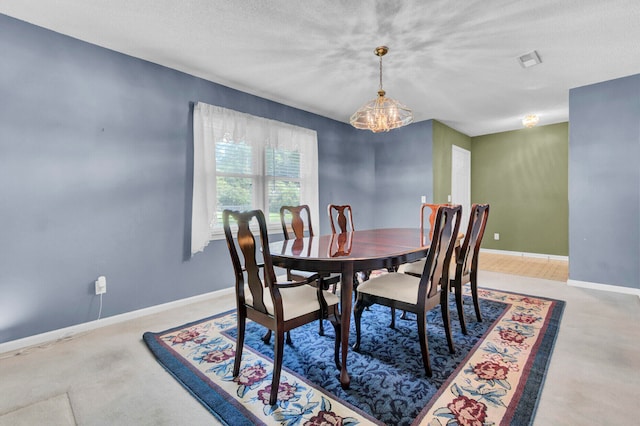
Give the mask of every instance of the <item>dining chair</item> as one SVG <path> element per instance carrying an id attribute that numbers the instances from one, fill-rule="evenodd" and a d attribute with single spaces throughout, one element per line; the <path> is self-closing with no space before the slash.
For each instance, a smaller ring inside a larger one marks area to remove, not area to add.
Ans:
<path id="1" fill-rule="evenodd" d="M 437 212 L 439 207 L 446 204 L 438 204 L 422 203 L 420 210 L 420 228 L 421 234 L 426 241 L 430 241 L 433 235 L 434 223 Z M 424 268 L 425 259 L 424 258 L 414 262 L 405 264 L 400 267 L 401 272 L 420 276 Z M 425 211 L 429 212 L 428 223 L 428 229 L 425 225 L 425 218 L 426 214 Z"/>
<path id="2" fill-rule="evenodd" d="M 489 212 L 489 204 L 473 204 L 471 210 L 468 224 L 463 243 L 460 247 L 456 249 L 455 264 L 455 273 L 453 277 L 450 281 L 450 285 L 455 293 L 457 309 L 460 321 L 462 333 L 467 334 L 466 326 L 463 307 L 462 286 L 470 282 L 471 293 L 478 323 L 482 321 L 477 289 L 478 258 L 481 244 L 488 218 Z"/>
<path id="3" fill-rule="evenodd" d="M 422 203 L 420 209 L 420 229 L 422 237 L 425 243 L 431 240 L 433 235 L 434 223 L 437 211 L 440 206 L 449 204 L 440 204 Z M 414 262 L 404 264 L 400 266 L 398 270 L 405 273 L 414 275 L 419 277 L 424 269 L 425 257 Z M 400 318 L 404 320 L 408 319 L 406 311 L 403 311 Z M 395 314 L 392 318 L 391 328 L 395 328 Z M 428 213 L 428 227 L 425 227 L 425 221 L 426 213 Z"/>
<path id="4" fill-rule="evenodd" d="M 246 319 L 249 319 L 273 331 L 275 335 L 272 379 L 268 403 L 273 406 L 277 401 L 283 358 L 285 332 L 324 317 L 330 319 L 335 331 L 334 361 L 337 368 L 341 368 L 338 356 L 341 333 L 339 322 L 338 297 L 330 292 L 309 286 L 307 280 L 298 282 L 286 281 L 286 277 L 276 278 L 270 254 L 266 222 L 262 210 L 242 211 L 223 210 L 223 227 L 235 274 L 235 290 L 237 310 L 237 339 L 235 359 L 232 375 L 237 378 L 240 370 L 245 334 Z M 258 225 L 257 232 L 250 227 L 256 220 Z M 261 249 L 263 261 L 258 260 L 257 253 Z M 242 254 L 242 264 L 236 242 Z"/>
<path id="5" fill-rule="evenodd" d="M 352 207 L 349 205 L 342 205 L 328 204 L 328 213 L 332 230 L 332 234 L 341 234 L 355 231 L 352 211 Z M 372 271 L 355 271 L 354 274 L 353 281 L 354 297 L 357 297 L 357 287 L 360 281 L 363 281 L 368 279 Z"/>
<path id="6" fill-rule="evenodd" d="M 314 235 L 312 226 L 310 209 L 308 205 L 300 205 L 298 206 L 281 206 L 280 211 L 280 217 L 283 234 L 285 240 L 298 239 Z M 287 280 L 304 280 L 317 275 L 316 273 L 312 272 L 287 269 Z M 297 249 L 293 246 L 292 250 Z"/>
<path id="7" fill-rule="evenodd" d="M 339 233 L 350 232 L 355 231 L 352 213 L 352 209 L 350 205 L 340 205 L 328 204 L 328 215 L 329 215 L 332 232 L 334 234 Z"/>
<path id="8" fill-rule="evenodd" d="M 365 281 L 359 285 L 358 295 L 354 308 L 354 314 L 356 333 L 356 343 L 353 350 L 359 351 L 361 340 L 361 319 L 365 307 L 375 304 L 379 304 L 407 311 L 416 314 L 418 332 L 423 364 L 427 376 L 431 377 L 432 373 L 427 342 L 427 330 L 426 315 L 429 310 L 440 305 L 448 346 L 451 353 L 455 352 L 451 331 L 448 306 L 449 268 L 460 224 L 461 206 L 440 206 L 437 211 L 434 224 L 434 233 L 427 254 L 422 275 L 418 277 L 404 273 L 394 272 L 378 276 Z"/>
<path id="9" fill-rule="evenodd" d="M 314 235 L 311 219 L 311 213 L 308 205 L 300 205 L 296 206 L 281 206 L 280 211 L 280 216 L 283 233 L 285 240 L 296 239 L 300 239 L 306 236 L 313 237 Z M 336 294 L 336 287 L 340 280 L 340 274 L 319 273 L 297 270 L 287 269 L 287 280 L 292 281 L 296 281 L 309 280 L 312 285 L 321 287 L 325 290 L 331 288 L 333 293 Z M 322 318 L 319 322 L 319 334 L 324 336 L 324 326 Z"/>

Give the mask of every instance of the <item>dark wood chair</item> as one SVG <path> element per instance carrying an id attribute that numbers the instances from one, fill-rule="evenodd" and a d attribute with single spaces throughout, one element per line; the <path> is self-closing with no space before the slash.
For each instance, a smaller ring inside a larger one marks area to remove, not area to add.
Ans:
<path id="1" fill-rule="evenodd" d="M 420 229 L 424 240 L 425 238 L 425 243 L 431 240 L 433 235 L 434 223 L 437 212 L 439 207 L 446 204 L 438 204 L 422 203 L 420 210 Z M 424 268 L 425 259 L 422 259 L 415 262 L 405 264 L 401 266 L 400 270 L 405 273 L 412 274 L 417 276 L 421 275 Z M 430 213 L 429 214 L 427 226 L 425 226 L 425 222 L 426 212 Z"/>
<path id="2" fill-rule="evenodd" d="M 280 217 L 284 238 L 285 240 L 298 239 L 314 235 L 311 220 L 310 208 L 306 205 L 300 205 L 298 206 L 282 206 L 280 209 Z M 298 281 L 317 277 L 316 273 L 312 272 L 287 269 L 287 279 Z"/>
<path id="3" fill-rule="evenodd" d="M 355 231 L 352 211 L 352 207 L 349 205 L 340 205 L 328 204 L 328 213 L 333 234 L 342 234 Z M 371 271 L 355 271 L 353 280 L 354 290 L 354 298 L 357 294 L 357 287 L 359 282 L 369 278 Z"/>
<path id="4" fill-rule="evenodd" d="M 338 356 L 341 331 L 339 323 L 338 297 L 330 292 L 309 286 L 307 281 L 297 282 L 277 281 L 269 250 L 267 228 L 263 212 L 259 210 L 243 212 L 223 210 L 223 226 L 236 278 L 235 288 L 237 312 L 238 333 L 235 360 L 233 370 L 233 378 L 239 374 L 244 343 L 246 319 L 249 319 L 266 327 L 275 333 L 273 372 L 269 401 L 271 405 L 276 404 L 282 367 L 285 332 L 326 316 L 331 322 L 335 331 L 334 361 L 340 369 Z M 249 226 L 256 221 L 258 225 L 257 237 Z M 263 261 L 259 261 L 257 255 L 261 248 Z M 238 226 L 232 232 L 232 222 Z M 236 243 L 242 254 L 243 264 Z"/>
<path id="5" fill-rule="evenodd" d="M 427 342 L 427 330 L 426 315 L 429 310 L 440 305 L 449 349 L 451 353 L 455 351 L 451 333 L 448 305 L 448 298 L 449 268 L 460 224 L 461 206 L 440 206 L 437 211 L 434 226 L 434 233 L 425 262 L 421 277 L 395 272 L 372 278 L 360 284 L 354 311 L 354 315 L 356 331 L 356 343 L 353 348 L 359 351 L 361 339 L 361 319 L 365 307 L 374 304 L 380 304 L 415 313 L 417 321 L 418 332 L 424 368 L 428 377 L 432 375 Z"/>
<path id="6" fill-rule="evenodd" d="M 328 215 L 329 215 L 332 232 L 333 234 L 340 233 L 355 231 L 352 213 L 352 209 L 350 205 L 340 205 L 328 204 Z"/>
<path id="7" fill-rule="evenodd" d="M 312 237 L 314 234 L 312 225 L 310 209 L 308 205 L 300 205 L 296 206 L 282 206 L 280 209 L 280 218 L 285 240 L 296 239 L 300 239 L 306 236 Z M 325 290 L 331 288 L 335 295 L 337 285 L 341 279 L 339 274 L 318 273 L 287 269 L 287 280 L 292 281 L 296 281 L 309 280 L 313 285 L 320 286 Z M 319 334 L 324 336 L 324 327 L 323 320 L 319 320 Z"/>
<path id="8" fill-rule="evenodd" d="M 455 273 L 449 284 L 455 293 L 458 314 L 460 319 L 461 329 L 464 334 L 467 334 L 463 307 L 462 286 L 470 282 L 471 293 L 478 323 L 482 321 L 478 298 L 477 287 L 478 258 L 481 244 L 488 218 L 489 212 L 489 204 L 473 204 L 471 210 L 470 216 L 466 233 L 462 245 L 456 250 Z"/>
<path id="9" fill-rule="evenodd" d="M 440 204 L 422 203 L 420 209 L 420 228 L 423 240 L 424 240 L 425 244 L 432 239 L 435 219 L 439 207 L 446 204 Z M 420 277 L 424 268 L 425 260 L 424 258 L 415 262 L 404 264 L 400 266 L 399 271 L 419 277 Z M 405 320 L 408 319 L 406 311 L 403 311 L 400 318 Z M 394 328 L 395 324 L 395 314 L 392 320 L 391 327 Z M 427 223 L 425 221 L 427 212 L 429 214 Z"/>
<path id="10" fill-rule="evenodd" d="M 428 221 L 429 225 L 428 230 L 428 237 L 430 241 L 433 235 L 435 218 L 439 207 L 445 204 L 437 204 L 423 203 L 421 204 L 420 219 L 420 228 L 424 234 L 427 229 L 425 226 L 425 210 L 429 208 L 429 216 Z"/>

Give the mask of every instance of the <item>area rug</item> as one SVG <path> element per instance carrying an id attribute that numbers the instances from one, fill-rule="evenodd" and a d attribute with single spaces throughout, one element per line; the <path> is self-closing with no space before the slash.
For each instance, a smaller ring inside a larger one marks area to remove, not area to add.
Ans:
<path id="1" fill-rule="evenodd" d="M 267 403 L 270 390 L 273 350 L 260 339 L 266 329 L 248 320 L 241 372 L 237 378 L 231 377 L 235 352 L 236 318 L 234 310 L 157 333 L 148 332 L 142 337 L 161 365 L 224 424 L 341 425 L 387 424 L 392 425 L 491 425 L 508 424 L 527 425 L 532 423 L 565 303 L 555 300 L 493 290 L 479 289 L 484 322 L 477 322 L 469 295 L 464 294 L 468 335 L 461 334 L 453 299 L 451 306 L 451 321 L 456 353 L 449 354 L 439 307 L 428 314 L 428 342 L 433 372 L 432 378 L 426 376 L 422 366 L 415 319 L 396 319 L 396 330 L 389 329 L 390 309 L 374 305 L 362 317 L 362 339 L 360 352 L 349 351 L 348 367 L 351 378 L 350 390 L 343 390 L 339 383 L 339 372 L 333 363 L 333 328 L 327 323 L 325 336 L 319 336 L 317 322 L 292 330 L 293 345 L 285 345 L 283 367 L 277 405 L 271 406 Z M 351 344 L 356 334 L 352 329 Z"/>

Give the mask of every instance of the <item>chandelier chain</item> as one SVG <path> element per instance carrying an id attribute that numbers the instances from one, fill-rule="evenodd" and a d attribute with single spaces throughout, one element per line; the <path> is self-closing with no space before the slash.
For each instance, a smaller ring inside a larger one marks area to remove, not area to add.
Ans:
<path id="1" fill-rule="evenodd" d="M 381 91 L 383 90 L 382 81 L 382 55 L 379 55 L 379 71 L 380 69 L 379 76 L 379 90 Z"/>

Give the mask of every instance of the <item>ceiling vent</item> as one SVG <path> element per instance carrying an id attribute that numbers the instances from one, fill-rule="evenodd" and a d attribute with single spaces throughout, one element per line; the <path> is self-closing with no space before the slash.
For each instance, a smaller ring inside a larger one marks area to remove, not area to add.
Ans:
<path id="1" fill-rule="evenodd" d="M 534 50 L 519 57 L 518 60 L 520 64 L 523 68 L 528 68 L 537 65 L 541 63 L 541 60 L 537 52 Z"/>

